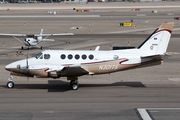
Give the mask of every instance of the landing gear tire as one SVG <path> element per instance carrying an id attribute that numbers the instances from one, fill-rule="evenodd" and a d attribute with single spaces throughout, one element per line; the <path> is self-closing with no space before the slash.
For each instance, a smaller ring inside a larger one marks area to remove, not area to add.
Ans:
<path id="1" fill-rule="evenodd" d="M 13 88 L 14 87 L 14 83 L 11 81 L 10 80 L 7 84 L 8 89 L 9 88 Z"/>
<path id="2" fill-rule="evenodd" d="M 71 80 L 70 84 L 73 91 L 74 90 L 78 90 L 79 86 L 79 85 L 77 80 Z"/>
<path id="3" fill-rule="evenodd" d="M 77 84 L 72 84 L 72 86 L 71 86 L 73 90 L 77 90 L 79 87 L 79 85 Z"/>
<path id="4" fill-rule="evenodd" d="M 43 48 L 41 45 L 40 49 L 42 50 Z"/>
<path id="5" fill-rule="evenodd" d="M 23 51 L 23 46 L 21 48 Z"/>

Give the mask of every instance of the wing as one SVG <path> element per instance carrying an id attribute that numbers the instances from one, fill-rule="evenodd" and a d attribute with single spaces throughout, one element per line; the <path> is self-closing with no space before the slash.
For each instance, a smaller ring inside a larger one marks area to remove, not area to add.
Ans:
<path id="1" fill-rule="evenodd" d="M 61 70 L 56 72 L 58 73 L 57 74 L 61 75 L 62 76 L 79 76 L 84 75 L 90 73 L 79 66 L 77 67 L 65 67 Z"/>
<path id="2" fill-rule="evenodd" d="M 158 65 L 162 64 L 163 60 L 168 58 L 170 55 L 164 54 L 166 55 L 157 55 L 149 56 L 141 57 L 141 63 L 140 67 L 144 67 Z"/>
<path id="3" fill-rule="evenodd" d="M 41 34 L 36 34 L 33 36 L 55 36 L 68 35 L 75 35 L 72 33 L 63 33 L 59 34 L 45 34 L 39 35 Z"/>
<path id="4" fill-rule="evenodd" d="M 25 38 L 26 34 L 6 34 L 0 33 L 0 36 L 24 36 Z"/>
<path id="5" fill-rule="evenodd" d="M 28 69 L 30 72 L 38 71 L 42 71 L 49 74 L 50 77 L 61 76 L 61 77 L 68 76 L 79 76 L 84 75 L 90 73 L 88 72 L 79 66 L 73 67 L 69 67 L 54 65 L 32 65 L 28 67 Z M 37 76 L 39 77 L 43 77 L 42 74 L 38 74 L 38 72 L 37 72 Z M 27 69 L 26 65 L 25 67 L 20 68 L 23 70 L 27 70 Z"/>

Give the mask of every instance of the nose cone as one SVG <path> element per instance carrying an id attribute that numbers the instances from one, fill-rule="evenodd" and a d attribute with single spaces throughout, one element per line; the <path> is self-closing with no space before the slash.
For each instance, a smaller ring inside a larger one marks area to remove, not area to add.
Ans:
<path id="1" fill-rule="evenodd" d="M 6 70 L 11 71 L 13 71 L 11 70 L 18 67 L 16 66 L 15 68 L 15 64 L 12 63 L 5 66 L 5 68 Z"/>
<path id="2" fill-rule="evenodd" d="M 9 64 L 5 66 L 5 69 L 9 71 L 16 71 L 18 69 L 19 71 L 20 67 L 21 67 L 26 65 L 26 61 L 24 60 L 19 60 L 21 61 L 17 61 Z"/>

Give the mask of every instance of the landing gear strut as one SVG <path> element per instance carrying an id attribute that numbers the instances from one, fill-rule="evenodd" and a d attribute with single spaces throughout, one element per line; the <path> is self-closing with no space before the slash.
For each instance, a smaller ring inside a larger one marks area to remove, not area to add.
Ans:
<path id="1" fill-rule="evenodd" d="M 9 88 L 13 88 L 14 87 L 14 83 L 12 82 L 13 78 L 13 76 L 11 74 L 9 80 L 8 78 L 9 82 L 7 84 L 8 89 Z"/>
<path id="2" fill-rule="evenodd" d="M 70 84 L 72 89 L 73 90 L 77 90 L 79 87 L 78 80 L 71 80 Z"/>

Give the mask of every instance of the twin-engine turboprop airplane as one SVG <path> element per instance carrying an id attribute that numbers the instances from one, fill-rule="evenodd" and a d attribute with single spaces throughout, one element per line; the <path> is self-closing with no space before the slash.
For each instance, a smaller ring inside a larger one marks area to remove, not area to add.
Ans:
<path id="1" fill-rule="evenodd" d="M 17 40 L 23 43 L 24 43 L 24 44 L 26 47 L 27 45 L 29 50 L 29 46 L 38 46 L 38 47 L 42 49 L 42 46 L 40 47 L 37 45 L 41 42 L 48 41 L 54 41 L 54 39 L 46 39 L 50 36 L 54 36 L 67 35 L 75 35 L 72 33 L 68 33 L 54 34 L 43 34 L 43 30 L 42 28 L 40 34 L 36 34 L 32 35 L 28 34 L 6 34 L 0 33 L 1 36 L 12 36 Z M 24 41 L 21 40 L 16 37 L 24 37 Z M 21 49 L 25 49 L 24 48 L 22 45 Z M 43 38 L 44 37 L 46 38 Z"/>
<path id="2" fill-rule="evenodd" d="M 35 77 L 39 78 L 48 77 L 54 78 L 67 77 L 67 80 L 71 80 L 70 85 L 73 90 L 77 90 L 79 86 L 78 83 L 78 77 L 84 75 L 93 75 L 110 73 L 129 69 L 133 68 L 150 66 L 154 65 L 158 65 L 162 63 L 164 57 L 167 56 L 166 53 L 167 48 L 170 38 L 174 23 L 164 23 L 151 34 L 139 47 L 135 49 L 117 50 L 103 51 L 99 51 L 99 46 L 94 50 L 45 50 L 40 53 L 35 57 L 30 58 L 17 61 L 10 64 L 5 67 L 5 69 L 11 72 L 11 77 L 8 79 L 10 80 L 7 84 L 7 88 L 13 88 L 14 84 L 12 81 L 12 75 L 21 76 Z"/>

